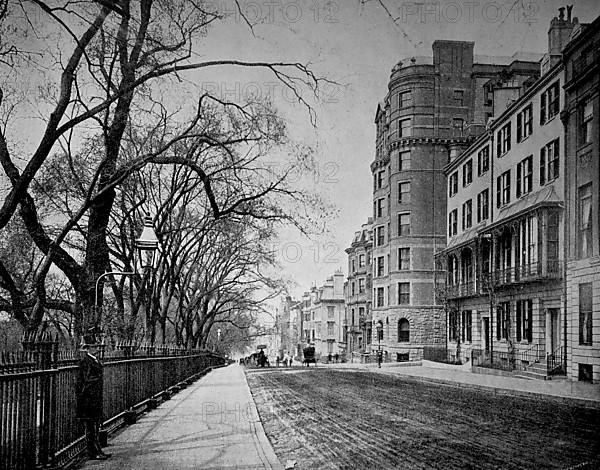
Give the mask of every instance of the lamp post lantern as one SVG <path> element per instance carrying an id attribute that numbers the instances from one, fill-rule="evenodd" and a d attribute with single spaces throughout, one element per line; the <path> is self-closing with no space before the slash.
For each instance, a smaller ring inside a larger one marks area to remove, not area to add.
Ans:
<path id="1" fill-rule="evenodd" d="M 383 334 L 383 323 L 380 319 L 376 324 L 378 339 L 378 357 L 377 355 L 378 363 L 378 367 L 381 368 L 381 361 L 382 357 L 381 346 L 381 338 Z"/>
<path id="2" fill-rule="evenodd" d="M 153 268 L 155 265 L 157 259 L 158 239 L 153 226 L 152 217 L 147 213 L 144 219 L 144 224 L 142 232 L 139 238 L 135 240 L 135 246 L 140 264 L 142 269 Z"/>

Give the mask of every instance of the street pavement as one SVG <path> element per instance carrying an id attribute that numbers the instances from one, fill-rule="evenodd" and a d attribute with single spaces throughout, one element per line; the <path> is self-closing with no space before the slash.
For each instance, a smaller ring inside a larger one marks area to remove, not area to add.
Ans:
<path id="1" fill-rule="evenodd" d="M 134 469 L 142 470 L 233 469 L 283 469 L 265 434 L 242 368 L 238 364 L 217 369 L 163 403 L 157 409 L 142 416 L 135 425 L 127 427 L 111 439 L 105 451 L 113 454 L 108 461 L 88 461 L 81 466 L 82 470 Z M 524 396 L 550 396 L 570 402 L 578 402 L 585 405 L 600 406 L 600 386 L 566 380 L 543 381 L 473 373 L 466 367 L 445 365 L 423 361 L 416 363 L 384 363 L 380 369 L 374 364 L 347 363 L 343 364 L 319 364 L 319 367 L 367 371 L 462 387 L 485 389 L 501 394 Z"/>
<path id="2" fill-rule="evenodd" d="M 577 402 L 594 406 L 600 406 L 600 385 L 563 379 L 547 380 L 541 380 L 473 373 L 468 366 L 456 366 L 424 361 L 409 363 L 383 363 L 381 369 L 375 364 L 346 363 L 342 364 L 324 364 L 325 367 L 365 370 L 386 374 L 407 376 L 415 379 L 463 387 L 486 389 L 499 393 L 520 396 L 549 396 L 567 401 L 571 403 Z"/>
<path id="3" fill-rule="evenodd" d="M 107 461 L 88 461 L 80 468 L 84 470 L 133 469 L 139 470 L 234 469 L 283 469 L 274 452 L 265 434 L 242 368 L 238 364 L 216 369 L 160 405 L 157 409 L 142 416 L 135 425 L 129 426 L 109 440 L 109 446 L 103 450 L 113 454 Z"/>

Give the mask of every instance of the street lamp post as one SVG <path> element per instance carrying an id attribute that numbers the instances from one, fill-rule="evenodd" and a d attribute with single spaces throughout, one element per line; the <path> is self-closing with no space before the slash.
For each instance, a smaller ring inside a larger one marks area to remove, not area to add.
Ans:
<path id="1" fill-rule="evenodd" d="M 381 346 L 381 339 L 383 332 L 383 321 L 379 320 L 376 327 L 377 328 L 378 342 L 378 367 L 381 368 L 381 361 L 382 357 Z"/>
<path id="2" fill-rule="evenodd" d="M 135 246 L 142 270 L 154 267 L 157 258 L 156 254 L 158 246 L 158 239 L 153 227 L 152 217 L 147 213 L 144 219 L 144 224 L 142 232 L 139 238 L 135 240 Z M 135 274 L 135 271 L 128 272 L 114 271 L 110 271 L 100 275 L 96 281 L 95 286 L 94 311 L 96 318 L 96 324 L 100 324 L 100 319 L 98 315 L 98 296 L 100 281 L 105 277 L 111 275 L 130 276 Z"/>

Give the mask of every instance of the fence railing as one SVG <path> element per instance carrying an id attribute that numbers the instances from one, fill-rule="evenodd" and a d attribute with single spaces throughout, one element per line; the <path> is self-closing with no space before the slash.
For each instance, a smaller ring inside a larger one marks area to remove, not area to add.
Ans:
<path id="1" fill-rule="evenodd" d="M 48 336 L 24 341 L 24 352 L 0 354 L 0 469 L 29 470 L 37 468 L 67 468 L 85 449 L 84 429 L 76 414 L 79 351 L 59 350 L 58 343 Z M 110 431 L 121 425 L 126 416 L 146 409 L 160 397 L 166 398 L 168 393 L 184 382 L 207 371 L 212 367 L 225 364 L 224 358 L 204 350 L 187 350 L 177 347 L 156 347 L 128 343 L 104 350 L 103 429 Z"/>
<path id="2" fill-rule="evenodd" d="M 471 361 L 472 366 L 476 366 L 497 369 L 511 372 L 527 370 L 533 363 L 541 362 L 544 358 L 545 352 L 543 347 L 536 343 L 532 345 L 528 348 L 523 350 L 516 349 L 512 352 L 506 351 L 495 351 L 491 352 L 488 350 L 475 349 L 471 350 Z"/>
<path id="3" fill-rule="evenodd" d="M 559 346 L 553 351 L 546 356 L 547 372 L 547 376 L 562 375 L 567 374 L 564 368 L 563 357 L 563 346 Z"/>

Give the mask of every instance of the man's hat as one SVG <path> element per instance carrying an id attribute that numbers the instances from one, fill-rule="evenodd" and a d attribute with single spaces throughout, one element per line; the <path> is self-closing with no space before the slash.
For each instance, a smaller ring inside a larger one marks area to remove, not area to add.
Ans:
<path id="1" fill-rule="evenodd" d="M 97 329 L 95 328 L 90 328 L 87 332 L 83 334 L 81 347 L 99 346 L 101 344 L 98 340 Z"/>

